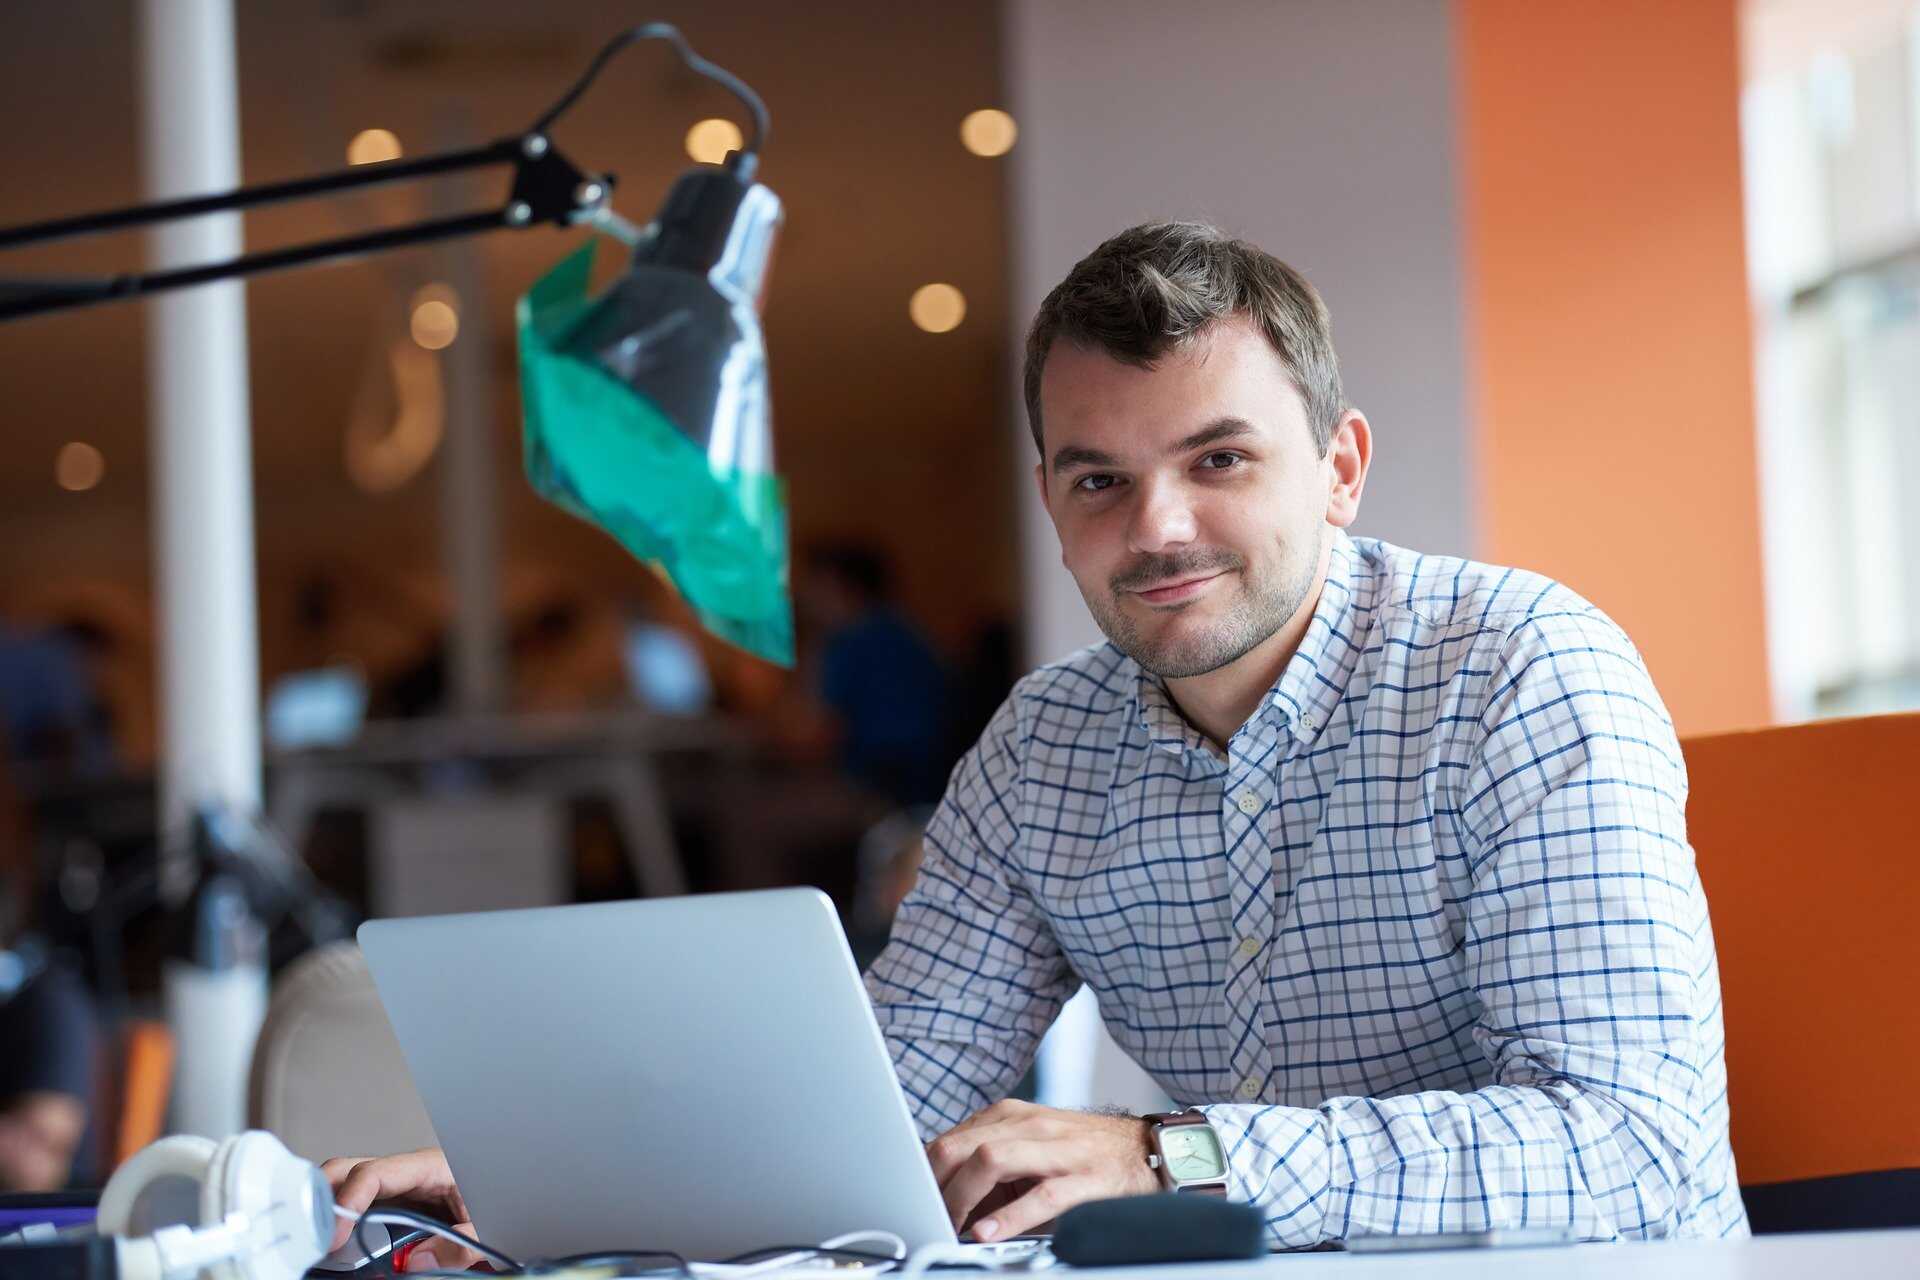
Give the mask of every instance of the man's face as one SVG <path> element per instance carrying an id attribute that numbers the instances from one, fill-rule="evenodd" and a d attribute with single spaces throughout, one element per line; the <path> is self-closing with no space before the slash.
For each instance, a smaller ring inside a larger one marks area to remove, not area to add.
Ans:
<path id="1" fill-rule="evenodd" d="M 1190 348 L 1145 371 L 1076 345 L 1058 344 L 1049 354 L 1040 391 L 1046 451 L 1037 475 L 1069 569 L 1099 626 L 1112 642 L 1149 672 L 1171 680 L 1201 675 L 1232 663 L 1275 633 L 1301 608 L 1317 583 L 1334 471 L 1315 444 L 1302 400 L 1277 354 L 1250 321 L 1234 316 L 1207 329 Z"/>

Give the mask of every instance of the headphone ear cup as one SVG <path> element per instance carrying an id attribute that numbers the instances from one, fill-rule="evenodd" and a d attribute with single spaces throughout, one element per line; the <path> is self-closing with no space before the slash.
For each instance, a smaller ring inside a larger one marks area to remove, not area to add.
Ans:
<path id="1" fill-rule="evenodd" d="M 209 1159 L 202 1194 L 201 1209 L 205 1223 L 214 1224 L 237 1212 L 256 1224 L 271 1223 L 266 1246 L 217 1262 L 206 1270 L 216 1280 L 297 1280 L 326 1253 L 334 1230 L 333 1199 L 330 1187 L 315 1165 L 293 1154 L 270 1132 L 253 1129 L 223 1141 Z"/>
<path id="2" fill-rule="evenodd" d="M 218 1146 L 212 1140 L 188 1134 L 165 1138 L 130 1157 L 111 1177 L 102 1193 L 96 1220 L 100 1235 L 144 1236 L 161 1227 L 179 1224 L 198 1226 L 202 1221 L 203 1187 Z"/>

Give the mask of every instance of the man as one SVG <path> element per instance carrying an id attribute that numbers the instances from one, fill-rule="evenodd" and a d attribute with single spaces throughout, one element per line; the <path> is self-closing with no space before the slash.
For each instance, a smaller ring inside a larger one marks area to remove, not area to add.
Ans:
<path id="1" fill-rule="evenodd" d="M 1685 772 L 1669 719 L 1632 644 L 1598 609 L 1546 578 L 1350 538 L 1373 450 L 1369 423 L 1344 400 L 1325 305 L 1284 263 L 1202 225 L 1170 223 L 1124 231 L 1081 262 L 1043 304 L 1028 339 L 1026 385 L 1040 490 L 1070 571 L 1108 641 L 1027 676 L 959 767 L 926 833 L 923 869 L 868 987 L 955 1223 L 990 1241 L 1032 1229 L 1077 1202 L 1158 1189 L 1148 1120 L 1000 1102 L 1063 1001 L 1085 981 L 1120 1045 L 1219 1136 L 1229 1197 L 1260 1206 L 1276 1247 L 1307 1247 L 1357 1234 L 1554 1225 L 1582 1238 L 1739 1235 L 1747 1229 L 1730 1152 L 1717 972 L 1707 911 L 1684 832 Z"/>

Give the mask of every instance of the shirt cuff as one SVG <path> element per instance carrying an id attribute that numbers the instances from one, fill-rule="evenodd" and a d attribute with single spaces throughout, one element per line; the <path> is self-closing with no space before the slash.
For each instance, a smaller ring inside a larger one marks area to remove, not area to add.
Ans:
<path id="1" fill-rule="evenodd" d="M 1218 1134 L 1227 1158 L 1228 1198 L 1253 1205 L 1264 1214 L 1271 1243 L 1278 1248 L 1308 1248 L 1329 1238 L 1328 1223 L 1338 1223 L 1344 1215 L 1336 1210 L 1332 1173 L 1333 1149 L 1330 1118 L 1318 1109 L 1240 1104 L 1212 1104 L 1198 1107 Z"/>

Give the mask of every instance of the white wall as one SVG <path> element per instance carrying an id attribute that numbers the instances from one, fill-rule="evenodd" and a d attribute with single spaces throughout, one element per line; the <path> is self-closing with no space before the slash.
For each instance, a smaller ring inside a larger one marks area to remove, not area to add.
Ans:
<path id="1" fill-rule="evenodd" d="M 1154 0 L 1005 0 L 1004 61 L 1007 105 L 1022 129 L 1010 172 L 1014 402 L 1024 326 L 1047 291 L 1095 244 L 1128 225 L 1156 217 L 1202 217 L 1264 247 L 1305 273 L 1329 301 L 1349 396 L 1375 427 L 1377 456 L 1357 531 L 1431 551 L 1472 555 L 1476 544 L 1470 483 L 1457 199 L 1452 18 L 1448 0 Z M 1022 407 L 1017 410 L 1027 657 L 1036 665 L 1098 638 L 1032 488 L 1033 454 Z M 1042 1054 L 1054 1080 L 1092 1080 L 1099 1096 L 1069 1097 L 1046 1085 L 1050 1103 L 1132 1102 L 1152 1091 L 1117 1074 L 1110 1042 L 1097 1064 L 1087 1064 L 1093 1020 L 1081 1017 L 1069 1044 L 1055 1037 Z"/>
<path id="2" fill-rule="evenodd" d="M 1357 531 L 1430 550 L 1469 555 L 1475 548 L 1469 468 L 1456 181 L 1452 19 L 1447 0 L 1247 0 L 1005 0 L 1005 96 L 1022 132 L 1009 161 L 1013 310 L 1021 330 L 1047 291 L 1096 243 L 1126 226 L 1155 217 L 1207 218 L 1277 254 L 1314 281 L 1331 308 L 1348 394 L 1375 427 L 1378 454 Z M 1018 422 L 1029 658 L 1037 664 L 1097 638 L 1026 476 L 1035 460 L 1021 407 Z M 1009 334 L 1017 379 L 1021 333 Z"/>

